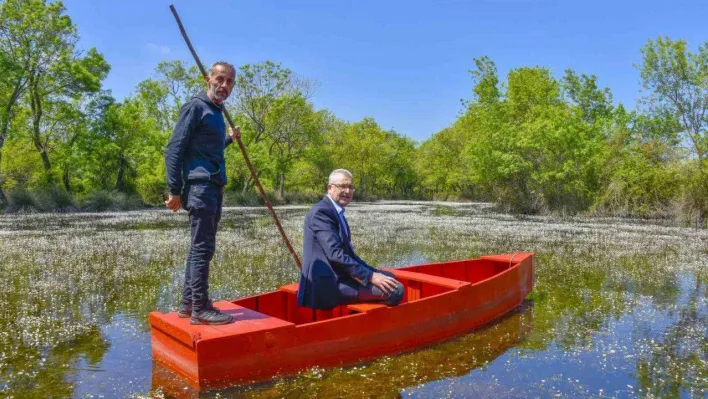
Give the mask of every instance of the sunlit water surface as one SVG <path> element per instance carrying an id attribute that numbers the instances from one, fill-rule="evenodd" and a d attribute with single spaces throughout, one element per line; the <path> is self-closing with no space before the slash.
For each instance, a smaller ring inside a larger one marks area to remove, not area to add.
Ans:
<path id="1" fill-rule="evenodd" d="M 352 204 L 347 213 L 358 252 L 373 265 L 393 267 L 436 261 L 471 258 L 486 254 L 527 251 L 536 252 L 535 288 L 522 307 L 476 332 L 424 349 L 347 368 L 306 370 L 296 377 L 254 386 L 202 393 L 201 397 L 387 397 L 422 398 L 509 397 L 667 397 L 702 398 L 708 396 L 708 232 L 656 222 L 582 218 L 518 217 L 494 213 L 488 204 L 411 202 L 389 202 L 372 204 Z M 0 215 L 0 391 L 0 396 L 14 398 L 94 398 L 200 397 L 180 380 L 152 361 L 147 315 L 152 310 L 171 311 L 178 303 L 189 236 L 186 214 L 152 210 L 128 213 Z M 297 271 L 266 212 L 259 208 L 227 208 L 224 213 L 210 278 L 212 298 L 229 299 L 268 291 L 297 280 Z M 307 207 L 284 207 L 277 210 L 296 249 L 302 241 L 301 227 Z"/>

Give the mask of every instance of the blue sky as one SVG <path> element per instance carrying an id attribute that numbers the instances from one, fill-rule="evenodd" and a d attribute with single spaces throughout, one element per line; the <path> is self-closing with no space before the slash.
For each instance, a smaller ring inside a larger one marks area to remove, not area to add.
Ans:
<path id="1" fill-rule="evenodd" d="M 380 0 L 336 1 L 267 1 L 263 0 L 215 1 L 173 0 L 201 60 L 207 64 L 222 59 L 238 65 L 272 60 L 319 84 L 313 99 L 316 109 L 327 108 L 344 120 L 355 121 L 367 116 L 374 117 L 381 126 L 421 141 L 451 124 L 461 112 L 460 99 L 470 99 L 472 84 L 468 71 L 474 66 L 473 59 L 485 55 L 495 61 L 502 81 L 510 69 L 525 66 L 546 66 L 559 78 L 568 67 L 579 73 L 597 74 L 600 85 L 611 88 L 615 101 L 632 108 L 641 94 L 638 69 L 633 65 L 641 63 L 641 47 L 650 39 L 662 35 L 687 40 L 692 51 L 708 41 L 708 32 L 705 28 L 708 15 L 708 1 L 533 1 L 516 0 L 480 1 L 390 1 Z M 96 47 L 113 67 L 104 85 L 119 99 L 131 94 L 139 81 L 153 76 L 158 61 L 177 59 L 192 62 L 166 2 L 150 0 L 134 1 L 64 0 L 68 13 L 78 27 L 82 48 Z"/>

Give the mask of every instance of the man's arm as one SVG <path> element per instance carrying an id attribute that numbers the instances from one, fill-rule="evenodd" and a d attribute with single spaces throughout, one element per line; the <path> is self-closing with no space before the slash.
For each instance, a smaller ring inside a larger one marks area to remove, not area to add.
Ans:
<path id="1" fill-rule="evenodd" d="M 183 167 L 184 157 L 189 141 L 196 126 L 197 115 L 191 103 L 187 103 L 181 108 L 179 117 L 165 151 L 164 157 L 166 166 L 167 183 L 169 194 L 173 196 L 181 194 L 183 183 L 182 171 Z"/>
<path id="2" fill-rule="evenodd" d="M 238 126 L 234 129 L 230 129 L 225 141 L 225 148 L 227 147 L 239 138 L 240 138 L 241 133 L 240 132 L 240 126 Z"/>
<path id="3" fill-rule="evenodd" d="M 325 252 L 327 259 L 343 269 L 355 280 L 363 286 L 368 285 L 371 280 L 373 273 L 370 269 L 360 263 L 344 251 L 344 243 L 339 236 L 336 223 L 324 210 L 320 209 L 313 215 L 312 224 L 312 228 L 318 241 Z"/>
<path id="4" fill-rule="evenodd" d="M 169 198 L 165 203 L 168 208 L 175 212 L 181 207 L 181 192 L 183 184 L 182 172 L 184 159 L 184 155 L 193 132 L 197 125 L 197 115 L 191 103 L 187 103 L 181 108 L 179 117 L 165 151 L 164 157 L 166 166 L 167 183 L 169 194 Z"/>

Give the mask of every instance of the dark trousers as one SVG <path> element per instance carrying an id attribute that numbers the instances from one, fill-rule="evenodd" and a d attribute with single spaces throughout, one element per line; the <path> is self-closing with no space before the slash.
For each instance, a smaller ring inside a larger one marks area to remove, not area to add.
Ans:
<path id="1" fill-rule="evenodd" d="M 342 304 L 362 303 L 363 302 L 384 303 L 388 305 L 397 305 L 402 300 L 404 293 L 404 287 L 399 281 L 396 290 L 389 295 L 370 283 L 364 287 L 352 280 L 346 280 L 340 280 L 339 288 Z M 380 270 L 375 271 L 393 278 L 395 278 L 394 274 L 388 271 Z"/>
<path id="2" fill-rule="evenodd" d="M 208 291 L 209 266 L 215 251 L 215 247 L 217 227 L 221 217 L 223 198 L 223 187 L 207 182 L 203 183 L 193 183 L 185 186 L 182 198 L 184 207 L 189 213 L 191 229 L 191 246 L 187 258 L 185 272 L 185 278 L 182 296 L 182 304 L 192 304 L 193 311 L 200 311 L 206 305 L 209 298 Z"/>

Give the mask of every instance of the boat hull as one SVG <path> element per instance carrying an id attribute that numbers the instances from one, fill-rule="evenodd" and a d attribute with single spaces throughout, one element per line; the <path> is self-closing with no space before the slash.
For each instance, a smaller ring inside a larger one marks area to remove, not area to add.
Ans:
<path id="1" fill-rule="evenodd" d="M 391 270 L 406 288 L 404 303 L 394 307 L 374 304 L 344 305 L 325 312 L 296 306 L 296 284 L 285 286 L 276 291 L 230 302 L 222 301 L 214 305 L 234 316 L 236 323 L 220 326 L 192 326 L 187 319 L 179 319 L 175 312 L 165 314 L 157 312 L 150 313 L 153 359 L 179 374 L 196 390 L 209 390 L 262 381 L 277 377 L 289 376 L 311 367 L 330 367 L 354 364 L 381 356 L 396 354 L 440 342 L 484 325 L 518 307 L 533 288 L 533 253 L 486 256 L 476 259 L 415 266 Z"/>

